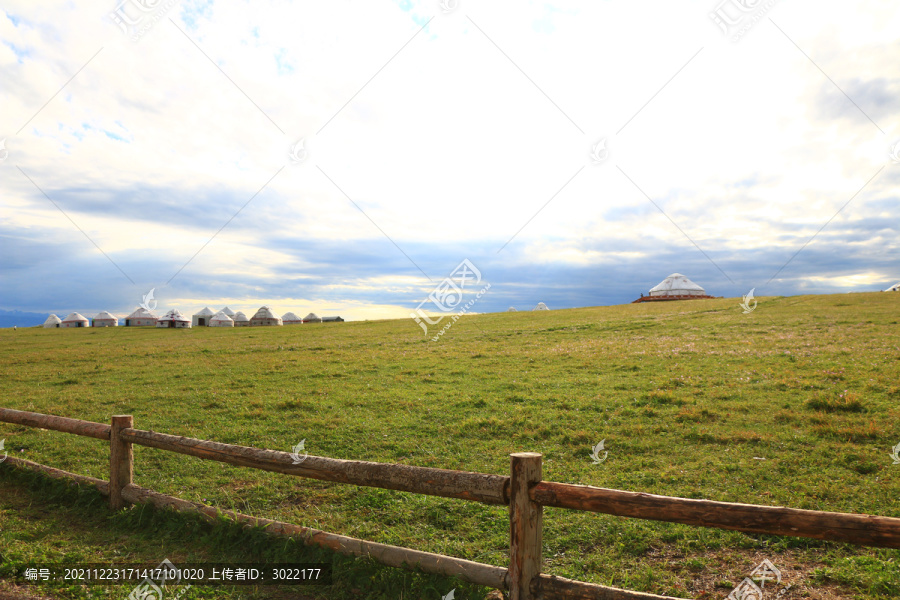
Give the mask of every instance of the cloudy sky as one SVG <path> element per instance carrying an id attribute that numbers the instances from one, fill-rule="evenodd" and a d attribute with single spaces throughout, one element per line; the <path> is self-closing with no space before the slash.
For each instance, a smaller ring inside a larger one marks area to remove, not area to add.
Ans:
<path id="1" fill-rule="evenodd" d="M 473 0 L 336 2 L 133 0 L 87 3 L 11 0 L 0 12 L 0 310 L 94 314 L 103 309 L 127 315 L 152 288 L 161 310 L 176 307 L 188 314 L 205 305 L 250 310 L 267 303 L 280 312 L 339 314 L 348 319 L 405 318 L 466 258 L 491 287 L 471 309 L 478 312 L 530 309 L 541 300 L 553 308 L 627 303 L 674 271 L 683 273 L 717 296 L 809 294 L 883 289 L 900 279 L 900 4 L 883 2 L 704 0 L 685 2 L 477 2 Z"/>

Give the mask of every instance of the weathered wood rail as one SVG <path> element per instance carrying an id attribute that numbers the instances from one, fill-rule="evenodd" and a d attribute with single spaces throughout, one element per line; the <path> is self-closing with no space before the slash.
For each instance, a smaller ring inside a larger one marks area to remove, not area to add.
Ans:
<path id="1" fill-rule="evenodd" d="M 110 444 L 110 481 L 72 473 L 10 456 L 0 466 L 11 466 L 94 487 L 110 498 L 110 508 L 117 509 L 129 504 L 149 503 L 158 507 L 196 513 L 210 520 L 221 514 L 251 526 L 263 526 L 272 534 L 298 537 L 301 541 L 352 556 L 366 556 L 390 567 L 417 568 L 425 572 L 456 577 L 480 585 L 509 590 L 511 600 L 654 600 L 677 599 L 576 581 L 541 573 L 542 511 L 547 506 L 762 534 L 795 536 L 878 547 L 900 548 L 900 518 L 807 510 L 679 498 L 544 481 L 540 453 L 512 453 L 510 475 L 505 476 L 384 463 L 344 460 L 312 456 L 295 465 L 292 454 L 134 429 L 131 415 L 114 415 L 109 425 L 0 407 L 0 421 L 107 440 Z M 133 483 L 133 443 L 234 465 L 308 478 L 509 506 L 510 524 L 510 566 L 506 568 L 364 540 L 206 506 L 144 488 Z"/>

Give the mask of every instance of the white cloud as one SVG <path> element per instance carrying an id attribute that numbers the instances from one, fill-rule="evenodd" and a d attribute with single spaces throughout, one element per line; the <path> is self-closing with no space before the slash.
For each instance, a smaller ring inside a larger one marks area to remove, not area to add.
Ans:
<path id="1" fill-rule="evenodd" d="M 469 3 L 442 15 L 437 2 L 362 3 L 186 2 L 176 5 L 135 44 L 107 17 L 116 5 L 85 7 L 65 3 L 11 3 L 0 16 L 0 102 L 4 107 L 0 130 L 11 155 L 2 163 L 3 230 L 16 232 L 7 243 L 74 244 L 82 261 L 97 251 L 18 169 L 19 167 L 140 285 L 162 284 L 230 219 L 235 217 L 174 281 L 173 300 L 223 305 L 223 289 L 240 281 L 258 290 L 251 303 L 291 298 L 278 280 L 311 281 L 318 295 L 304 300 L 350 307 L 362 314 L 401 314 L 429 284 L 417 264 L 435 281 L 462 258 L 478 256 L 515 287 L 529 280 L 514 270 L 533 261 L 562 271 L 628 264 L 635 273 L 662 254 L 677 253 L 684 264 L 712 267 L 685 234 L 736 279 L 749 276 L 743 256 L 772 252 L 773 265 L 756 265 L 772 274 L 831 217 L 835 219 L 814 243 L 845 244 L 862 234 L 875 256 L 896 261 L 896 205 L 900 166 L 888 161 L 887 150 L 900 136 L 895 61 L 900 45 L 900 9 L 875 0 L 859 3 L 778 3 L 737 43 L 728 42 L 708 16 L 716 3 L 577 3 L 558 8 L 546 3 Z M 53 285 L 23 268 L 9 289 L 34 289 L 28 298 L 57 296 L 69 277 L 60 272 Z M 857 260 L 861 275 L 829 280 L 852 288 L 896 277 Z M 818 281 L 845 265 L 805 264 L 798 259 L 791 278 Z M 603 165 L 590 165 L 589 148 L 606 137 L 611 156 Z M 310 156 L 301 164 L 291 163 L 287 150 L 303 137 Z M 133 287 L 106 263 L 123 288 L 109 291 L 118 298 Z M 839 216 L 833 216 L 883 166 L 883 170 Z M 2 295 L 0 305 L 20 308 L 19 298 Z M 571 304 L 592 303 L 585 288 Z M 407 276 L 419 286 L 388 283 Z"/>

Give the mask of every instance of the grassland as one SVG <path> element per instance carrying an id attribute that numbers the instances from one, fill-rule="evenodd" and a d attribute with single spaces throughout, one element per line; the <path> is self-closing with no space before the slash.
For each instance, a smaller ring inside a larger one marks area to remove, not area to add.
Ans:
<path id="1" fill-rule="evenodd" d="M 107 423 L 112 414 L 133 414 L 137 428 L 285 451 L 304 438 L 310 454 L 505 474 L 512 451 L 543 452 L 545 479 L 684 497 L 900 517 L 900 468 L 888 456 L 900 437 L 900 294 L 873 293 L 760 299 L 756 311 L 743 315 L 735 299 L 630 305 L 532 313 L 473 315 L 462 318 L 437 343 L 428 340 L 411 320 L 264 328 L 168 330 L 126 328 L 75 330 L 0 330 L 0 387 L 3 406 Z M 544 521 L 545 572 L 630 589 L 691 598 L 722 598 L 764 558 L 769 558 L 792 586 L 784 598 L 884 598 L 900 596 L 900 552 L 793 538 L 761 536 L 547 508 Z M 507 564 L 508 523 L 505 509 L 452 500 L 304 480 L 134 447 L 136 483 L 191 500 L 368 539 L 500 565 Z M 212 527 L 184 517 L 136 508 L 111 516 L 95 491 L 78 491 L 3 469 L 0 473 L 0 551 L 7 561 L 130 562 L 309 558 L 309 551 L 226 526 Z M 456 582 L 338 559 L 339 584 L 325 589 L 304 588 L 302 593 L 321 598 L 439 598 L 456 586 L 456 598 L 481 598 L 486 591 Z M 9 454 L 106 479 L 109 455 L 101 441 L 0 423 Z M 193 589 L 190 598 L 297 597 L 272 591 Z M 54 592 L 72 598 L 99 597 L 100 588 L 73 588 Z M 601 465 L 592 464 L 589 450 L 603 438 L 609 455 Z"/>

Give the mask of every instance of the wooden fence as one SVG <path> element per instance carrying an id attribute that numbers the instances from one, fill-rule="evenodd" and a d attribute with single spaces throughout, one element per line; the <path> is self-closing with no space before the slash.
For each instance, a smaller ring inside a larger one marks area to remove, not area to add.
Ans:
<path id="1" fill-rule="evenodd" d="M 672 598 L 570 580 L 541 573 L 542 511 L 547 506 L 762 534 L 797 536 L 877 547 L 900 548 L 900 518 L 794 509 L 671 497 L 544 481 L 540 453 L 512 453 L 510 475 L 504 476 L 384 463 L 344 460 L 312 456 L 295 465 L 290 453 L 227 444 L 136 429 L 131 415 L 113 416 L 110 425 L 50 415 L 0 408 L 0 421 L 107 440 L 110 444 L 110 481 L 79 475 L 11 456 L 3 463 L 90 485 L 109 497 L 111 509 L 120 509 L 128 503 L 143 503 L 197 513 L 214 520 L 219 512 L 248 525 L 264 527 L 273 534 L 295 536 L 307 544 L 323 547 L 345 555 L 366 556 L 391 567 L 417 568 L 424 572 L 455 577 L 480 585 L 509 591 L 510 600 L 576 599 L 631 600 L 677 600 Z M 217 509 L 159 493 L 133 483 L 133 443 L 234 465 L 323 480 L 509 506 L 510 526 L 510 562 L 507 568 L 362 540 L 277 521 Z"/>

